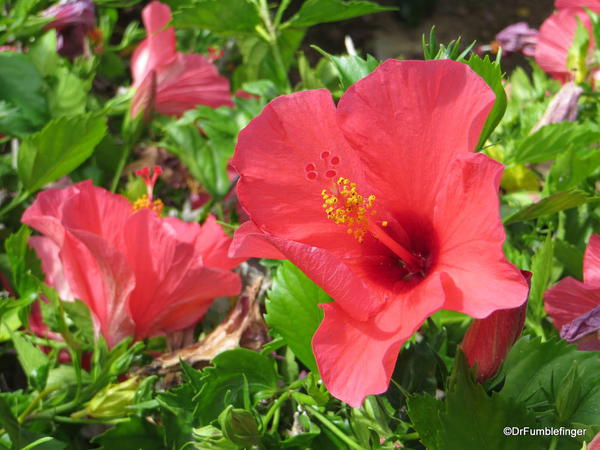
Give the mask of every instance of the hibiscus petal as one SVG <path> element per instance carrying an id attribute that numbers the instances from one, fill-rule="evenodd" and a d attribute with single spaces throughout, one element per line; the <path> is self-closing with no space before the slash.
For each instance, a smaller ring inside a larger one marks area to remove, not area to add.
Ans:
<path id="1" fill-rule="evenodd" d="M 590 238 L 589 243 L 586 249 L 583 266 L 584 280 L 585 284 L 592 284 L 600 287 L 600 234 L 593 234 Z"/>
<path id="2" fill-rule="evenodd" d="M 169 223 L 176 231 L 178 240 L 195 245 L 197 253 L 201 255 L 204 266 L 224 269 L 228 270 L 237 266 L 247 258 L 233 258 L 228 256 L 228 249 L 233 239 L 226 235 L 222 227 L 217 223 L 216 218 L 212 215 L 208 215 L 207 219 L 201 227 L 198 223 L 186 222 L 173 217 L 162 219 Z"/>
<path id="3" fill-rule="evenodd" d="M 140 339 L 145 337 L 158 335 L 186 328 L 194 324 L 203 317 L 213 300 L 218 297 L 236 295 L 241 292 L 241 281 L 238 275 L 227 270 L 204 267 L 197 267 L 186 272 L 176 285 L 174 290 L 162 290 L 156 293 L 159 297 L 163 295 L 169 300 L 174 299 L 173 303 L 168 301 L 164 304 L 160 314 L 136 324 L 136 337 Z"/>
<path id="4" fill-rule="evenodd" d="M 178 240 L 178 231 L 183 227 L 173 228 L 172 222 L 158 218 L 154 212 L 144 208 L 129 218 L 124 231 L 127 249 L 127 258 L 136 276 L 137 284 L 130 297 L 131 314 L 136 324 L 136 338 L 140 339 L 169 330 L 180 329 L 195 322 L 203 315 L 211 300 L 217 296 L 238 294 L 241 288 L 239 277 L 235 274 L 218 269 L 203 267 L 202 256 L 195 245 L 195 241 L 189 242 L 190 236 L 184 236 L 188 241 Z M 176 317 L 177 321 L 170 324 L 169 320 Z M 196 227 L 197 237 L 200 232 L 200 227 Z M 180 313 L 180 308 L 188 313 Z"/>
<path id="5" fill-rule="evenodd" d="M 567 57 L 568 51 L 572 43 L 578 24 L 578 18 L 591 32 L 591 24 L 588 14 L 581 10 L 567 9 L 563 9 L 555 13 L 545 20 L 541 27 L 536 48 L 535 61 L 543 70 L 554 78 L 562 82 L 568 81 L 572 76 L 567 67 Z"/>
<path id="6" fill-rule="evenodd" d="M 133 323 L 130 316 L 127 301 L 129 295 L 135 285 L 134 276 L 123 255 L 100 237 L 90 232 L 79 230 L 70 230 L 65 233 L 64 242 L 60 252 L 65 274 L 74 296 L 86 303 L 92 312 L 96 326 L 107 341 L 110 346 L 114 345 L 124 338 L 133 334 Z"/>
<path id="7" fill-rule="evenodd" d="M 476 318 L 484 318 L 498 309 L 514 308 L 520 305 L 526 300 L 528 293 L 528 285 L 520 271 L 506 260 L 502 249 L 505 235 L 499 213 L 498 191 L 503 166 L 482 154 L 467 154 L 459 156 L 451 168 L 445 181 L 445 185 L 440 191 L 436 200 L 434 219 L 434 227 L 440 247 L 434 270 L 441 270 L 447 273 L 452 280 L 446 287 L 446 301 L 444 308 L 461 312 Z"/>
<path id="8" fill-rule="evenodd" d="M 168 25 L 171 20 L 171 11 L 169 6 L 163 3 L 156 1 L 151 1 L 142 11 L 142 19 L 147 32 L 149 35 L 161 31 Z"/>
<path id="9" fill-rule="evenodd" d="M 200 54 L 187 54 L 177 53 L 176 58 L 167 65 L 163 65 L 156 68 L 157 74 L 158 88 L 156 100 L 156 110 L 162 114 L 178 116 L 187 110 L 192 109 L 199 105 L 205 105 L 214 108 L 225 106 L 233 107 L 230 90 L 229 81 L 218 73 L 217 67 Z"/>
<path id="10" fill-rule="evenodd" d="M 63 213 L 64 206 L 68 199 L 78 194 L 80 185 L 75 185 L 65 189 L 50 189 L 40 192 L 31 206 L 27 208 L 22 217 L 22 222 L 26 224 L 52 239 L 58 246 L 62 245 L 64 233 L 64 228 L 61 222 Z"/>
<path id="11" fill-rule="evenodd" d="M 387 60 L 372 73 L 349 88 L 338 103 L 338 121 L 347 140 L 359 154 L 366 170 L 367 182 L 375 189 L 378 200 L 385 199 L 385 210 L 402 214 L 411 210 L 418 222 L 417 213 L 426 216 L 432 212 L 436 193 L 446 182 L 445 174 L 451 161 L 459 154 L 473 151 L 477 143 L 485 121 L 494 103 L 495 95 L 485 82 L 465 64 L 448 60 L 426 61 L 403 61 Z M 423 224 L 415 223 L 415 229 Z M 403 225 L 408 225 L 409 217 Z"/>
<path id="12" fill-rule="evenodd" d="M 379 394 L 387 390 L 401 346 L 420 326 L 427 316 L 438 310 L 443 302 L 443 292 L 441 280 L 445 274 L 435 274 L 422 281 L 417 287 L 389 302 L 384 309 L 374 317 L 364 321 L 353 319 L 335 302 L 321 305 L 325 313 L 324 319 L 313 337 L 312 344 L 320 374 L 328 390 L 337 398 L 355 407 L 359 407 L 366 396 Z"/>
<path id="13" fill-rule="evenodd" d="M 545 310 L 552 319 L 556 328 L 560 331 L 564 325 L 572 321 L 600 305 L 600 286 L 591 286 L 583 283 L 570 277 L 566 277 L 559 282 L 544 294 L 544 300 Z"/>
<path id="14" fill-rule="evenodd" d="M 588 8 L 597 13 L 600 13 L 600 0 L 555 0 L 555 9 L 574 8 Z"/>
<path id="15" fill-rule="evenodd" d="M 359 244 L 350 236 L 345 236 L 344 230 L 328 219 L 323 209 L 322 191 L 329 188 L 341 176 L 358 183 L 368 196 L 368 187 L 361 183 L 362 178 L 358 159 L 348 146 L 338 128 L 335 117 L 335 108 L 330 93 L 324 89 L 296 93 L 278 98 L 268 104 L 260 115 L 252 120 L 239 136 L 235 154 L 231 164 L 240 175 L 237 187 L 239 201 L 258 228 L 283 238 L 330 248 L 356 248 Z"/>
<path id="16" fill-rule="evenodd" d="M 239 258 L 250 258 L 252 257 L 274 259 L 287 259 L 276 247 L 271 244 L 266 236 L 256 226 L 250 219 L 240 225 L 235 232 L 232 242 L 229 248 L 229 256 Z"/>
<path id="17" fill-rule="evenodd" d="M 112 246 L 119 249 L 123 247 L 121 230 L 132 211 L 132 204 L 124 197 L 95 186 L 88 180 L 74 186 L 79 192 L 64 202 L 61 221 L 66 228 L 80 230 L 95 234 Z"/>
<path id="18" fill-rule="evenodd" d="M 45 282 L 56 290 L 62 300 L 69 301 L 75 300 L 66 279 L 63 265 L 60 259 L 60 247 L 53 242 L 50 238 L 43 236 L 32 236 L 29 240 L 29 244 L 35 251 L 39 259 L 41 260 L 42 270 L 45 275 Z"/>
<path id="19" fill-rule="evenodd" d="M 383 296 L 380 289 L 376 289 L 366 280 L 357 277 L 346 264 L 326 250 L 318 247 L 279 238 L 264 232 L 265 238 L 287 259 L 291 261 L 330 296 L 335 299 L 340 308 L 344 309 L 346 313 L 356 320 L 363 320 L 380 309 L 388 297 Z"/>

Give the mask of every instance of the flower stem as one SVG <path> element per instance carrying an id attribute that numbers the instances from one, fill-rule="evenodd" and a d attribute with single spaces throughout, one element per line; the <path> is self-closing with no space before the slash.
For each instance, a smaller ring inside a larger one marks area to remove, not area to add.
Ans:
<path id="1" fill-rule="evenodd" d="M 321 423 L 331 431 L 340 439 L 344 442 L 351 448 L 359 450 L 364 450 L 364 447 L 361 446 L 352 439 L 350 438 L 336 426 L 324 415 L 319 412 L 315 407 L 308 405 L 303 405 L 306 409 L 312 413 Z"/>
<path id="2" fill-rule="evenodd" d="M 290 395 L 290 391 L 286 391 L 276 400 L 268 411 L 264 418 L 264 422 L 265 426 L 266 427 L 275 413 L 281 406 L 289 397 Z"/>
<path id="3" fill-rule="evenodd" d="M 123 151 L 120 158 L 111 183 L 111 189 L 110 187 L 111 192 L 115 192 L 122 174 L 124 168 L 130 153 L 131 149 L 131 145 L 127 144 L 129 145 L 124 146 Z"/>
<path id="4" fill-rule="evenodd" d="M 259 13 L 262 19 L 268 34 L 268 41 L 276 64 L 276 68 L 278 77 L 283 84 L 285 93 L 291 93 L 291 89 L 285 65 L 282 58 L 278 43 L 277 34 L 277 28 L 272 21 L 268 7 L 267 0 L 259 0 Z"/>

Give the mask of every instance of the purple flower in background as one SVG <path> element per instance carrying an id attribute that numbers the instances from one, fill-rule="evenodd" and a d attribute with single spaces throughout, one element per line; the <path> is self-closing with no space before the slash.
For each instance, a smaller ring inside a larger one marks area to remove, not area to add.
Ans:
<path id="1" fill-rule="evenodd" d="M 96 23 L 95 7 L 92 0 L 61 0 L 59 3 L 43 11 L 42 16 L 55 19 L 51 23 L 46 26 L 47 30 L 53 28 L 57 30 L 57 52 L 63 56 L 70 58 L 80 55 L 84 52 L 84 47 L 86 34 L 94 30 Z"/>
<path id="2" fill-rule="evenodd" d="M 562 326 L 560 333 L 561 337 L 571 343 L 577 343 L 579 350 L 600 350 L 600 306 L 599 306 L 578 317 L 571 322 Z"/>
<path id="3" fill-rule="evenodd" d="M 496 36 L 496 41 L 501 48 L 504 54 L 508 55 L 514 53 L 521 52 L 524 56 L 531 57 L 535 56 L 535 51 L 538 35 L 538 30 L 530 27 L 526 22 L 518 22 L 507 27 L 501 31 Z"/>

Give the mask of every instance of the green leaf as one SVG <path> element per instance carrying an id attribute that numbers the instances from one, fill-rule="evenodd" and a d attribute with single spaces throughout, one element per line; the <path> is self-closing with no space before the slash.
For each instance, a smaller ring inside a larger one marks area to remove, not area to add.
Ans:
<path id="1" fill-rule="evenodd" d="M 558 155 L 548 174 L 545 189 L 550 193 L 562 191 L 580 186 L 585 179 L 600 172 L 600 150 L 594 149 L 590 152 L 586 154 L 585 149 L 574 149 L 572 148 Z"/>
<path id="2" fill-rule="evenodd" d="M 456 362 L 455 370 L 444 400 L 437 400 L 428 395 L 408 397 L 408 413 L 422 441 L 428 450 L 469 450 L 492 449 L 517 450 L 538 448 L 539 438 L 530 436 L 513 436 L 508 440 L 503 433 L 504 426 L 535 427 L 535 418 L 524 406 L 511 399 L 502 398 L 496 394 L 488 396 L 482 387 L 475 382 L 464 357 L 460 355 Z"/>
<path id="3" fill-rule="evenodd" d="M 377 68 L 380 63 L 379 61 L 370 55 L 367 56 L 366 60 L 357 55 L 351 55 L 335 56 L 330 54 L 316 46 L 313 45 L 312 47 L 330 60 L 330 61 L 337 70 L 341 85 L 342 90 L 344 91 L 354 83 L 370 74 L 374 70 Z"/>
<path id="4" fill-rule="evenodd" d="M 569 400 L 569 420 L 573 423 L 579 423 L 591 425 L 600 425 L 600 365 L 599 352 L 585 351 L 578 351 L 575 346 L 558 339 L 542 342 L 540 338 L 531 338 L 527 336 L 521 338 L 512 348 L 504 364 L 504 369 L 506 376 L 504 386 L 500 393 L 503 398 L 510 399 L 520 402 L 525 402 L 529 405 L 550 404 L 564 402 L 564 395 L 561 390 L 568 378 L 568 374 L 576 365 L 578 376 L 577 384 L 580 393 L 578 401 Z"/>
<path id="5" fill-rule="evenodd" d="M 323 318 L 323 312 L 317 304 L 331 302 L 330 297 L 289 261 L 285 261 L 278 269 L 271 288 L 267 296 L 265 321 L 273 330 L 281 335 L 297 357 L 312 371 L 316 373 L 318 371 L 311 346 L 312 337 Z"/>
<path id="6" fill-rule="evenodd" d="M 592 196 L 580 190 L 574 189 L 569 190 L 557 193 L 543 199 L 515 213 L 504 219 L 504 224 L 510 224 L 522 221 L 530 220 L 547 215 L 549 215 L 585 204 L 595 202 L 600 200 L 600 196 Z"/>
<path id="7" fill-rule="evenodd" d="M 5 247 L 7 255 L 11 268 L 11 281 L 13 286 L 21 298 L 26 300 L 27 304 L 33 301 L 37 296 L 39 281 L 34 275 L 34 272 L 40 274 L 41 270 L 39 262 L 35 253 L 28 243 L 32 231 L 27 226 L 22 226 L 18 232 L 14 233 L 7 238 L 5 242 Z"/>
<path id="8" fill-rule="evenodd" d="M 220 152 L 215 141 L 210 141 L 202 137 L 195 123 L 185 123 L 179 121 L 170 122 L 166 129 L 168 138 L 167 143 L 167 149 L 181 159 L 191 173 L 212 196 L 220 198 L 226 193 L 229 186 L 229 179 L 226 168 L 230 154 Z"/>
<path id="9" fill-rule="evenodd" d="M 577 279 L 582 279 L 582 271 L 584 252 L 575 246 L 568 242 L 560 239 L 555 239 L 554 251 L 556 259 L 565 266 L 568 274 Z"/>
<path id="10" fill-rule="evenodd" d="M 503 74 L 498 60 L 492 62 L 487 54 L 483 59 L 473 53 L 470 58 L 466 62 L 489 86 L 493 90 L 496 97 L 493 107 L 488 116 L 478 142 L 478 148 L 483 147 L 491 133 L 497 126 L 504 115 L 507 105 L 507 98 L 502 84 Z"/>
<path id="11" fill-rule="evenodd" d="M 45 98 L 42 93 L 42 78 L 28 55 L 11 52 L 0 52 L 0 133 L 15 136 L 24 136 L 34 131 L 42 126 L 48 118 L 48 110 Z"/>
<path id="12" fill-rule="evenodd" d="M 507 162 L 511 162 L 519 164 L 541 162 L 549 160 L 553 158 L 558 154 L 573 149 L 577 151 L 581 151 L 590 146 L 600 141 L 600 128 L 592 123 L 562 122 L 543 126 L 539 130 L 523 139 L 515 147 L 507 156 Z"/>
<path id="13" fill-rule="evenodd" d="M 531 269 L 532 275 L 531 286 L 528 303 L 528 309 L 534 313 L 535 317 L 539 319 L 544 316 L 543 301 L 543 295 L 551 280 L 553 264 L 553 258 L 554 246 L 552 238 L 548 235 L 541 248 L 533 255 Z"/>
<path id="14" fill-rule="evenodd" d="M 465 58 L 471 51 L 475 45 L 475 41 L 461 51 L 461 38 L 452 41 L 446 45 L 442 43 L 438 44 L 436 36 L 435 26 L 432 26 L 429 36 L 429 40 L 428 42 L 425 33 L 422 36 L 422 45 L 424 57 L 424 60 L 449 59 L 461 62 L 465 62 Z"/>
<path id="15" fill-rule="evenodd" d="M 92 442 L 99 444 L 101 449 L 140 450 L 138 449 L 151 450 L 163 450 L 165 449 L 160 432 L 161 428 L 150 424 L 145 418 L 134 416 L 130 416 L 129 421 L 120 423 L 103 433 L 93 438 Z"/>
<path id="16" fill-rule="evenodd" d="M 243 407 L 243 390 L 246 379 L 250 394 L 255 394 L 262 391 L 272 391 L 276 389 L 277 376 L 273 359 L 249 350 L 240 348 L 220 353 L 213 361 L 213 367 L 209 367 L 203 370 L 202 387 L 194 399 L 198 416 L 203 424 L 207 424 L 218 417 L 221 411 L 229 404 L 239 407 Z"/>
<path id="17" fill-rule="evenodd" d="M 367 1 L 322 0 L 307 0 L 302 5 L 300 9 L 284 26 L 288 26 L 300 28 L 306 28 L 320 23 L 335 22 L 378 12 L 395 10 L 397 8 L 383 7 L 373 2 Z"/>
<path id="18" fill-rule="evenodd" d="M 39 132 L 24 140 L 19 150 L 17 169 L 20 178 L 26 190 L 31 193 L 45 185 L 58 179 L 75 169 L 92 154 L 93 150 L 106 134 L 106 118 L 92 115 L 81 115 L 72 117 L 64 117 L 52 120 Z"/>
<path id="19" fill-rule="evenodd" d="M 579 17 L 575 16 L 577 24 L 572 43 L 567 52 L 567 67 L 572 74 L 574 74 L 574 78 L 577 83 L 581 83 L 586 79 L 588 70 L 588 63 L 587 58 L 590 41 L 590 34 L 586 26 L 581 21 Z"/>
<path id="20" fill-rule="evenodd" d="M 64 67 L 60 67 L 53 72 L 50 84 L 50 89 L 48 93 L 48 103 L 52 117 L 70 116 L 78 114 L 82 114 L 85 112 L 89 88 L 88 84 Z"/>
<path id="21" fill-rule="evenodd" d="M 94 340 L 94 327 L 89 308 L 85 303 L 79 300 L 73 301 L 63 301 L 61 304 L 67 315 L 75 325 L 77 328 L 76 336 L 80 337 L 86 344 L 93 344 Z"/>
<path id="22" fill-rule="evenodd" d="M 55 30 L 50 30 L 44 34 L 41 38 L 37 39 L 34 45 L 32 45 L 28 53 L 33 63 L 41 75 L 45 77 L 53 74 L 59 64 L 61 59 L 56 50 L 57 46 L 57 36 Z"/>
<path id="23" fill-rule="evenodd" d="M 36 389 L 41 391 L 44 387 L 47 379 L 50 361 L 44 353 L 21 334 L 16 333 L 11 337 L 20 363 L 24 371 Z"/>
<path id="24" fill-rule="evenodd" d="M 222 34 L 229 35 L 236 35 L 251 34 L 255 33 L 255 28 L 262 23 L 257 9 L 250 0 L 196 0 L 187 5 L 183 6 L 174 12 L 174 23 L 175 27 L 190 27 L 209 30 Z"/>

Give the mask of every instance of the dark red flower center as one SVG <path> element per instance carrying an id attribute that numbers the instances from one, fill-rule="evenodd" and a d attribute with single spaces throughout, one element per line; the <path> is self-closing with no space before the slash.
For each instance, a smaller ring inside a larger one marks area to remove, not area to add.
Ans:
<path id="1" fill-rule="evenodd" d="M 402 279 L 414 278 L 419 279 L 425 276 L 433 264 L 433 254 L 429 239 L 425 239 L 425 244 L 421 243 L 418 250 L 414 245 L 409 246 L 408 243 L 415 242 L 410 233 L 404 228 L 399 220 L 377 220 L 378 212 L 374 208 L 376 200 L 376 195 L 362 195 L 358 192 L 356 183 L 340 176 L 336 182 L 331 184 L 330 189 L 323 189 L 321 193 L 323 201 L 322 206 L 328 218 L 336 224 L 346 228 L 346 232 L 354 237 L 361 245 L 369 234 L 394 254 L 397 258 L 403 274 Z"/>

